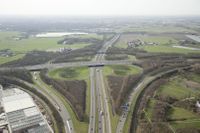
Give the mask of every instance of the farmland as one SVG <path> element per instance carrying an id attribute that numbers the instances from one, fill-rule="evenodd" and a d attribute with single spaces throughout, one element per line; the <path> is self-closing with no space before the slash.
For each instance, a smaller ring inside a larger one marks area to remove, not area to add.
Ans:
<path id="1" fill-rule="evenodd" d="M 169 36 L 159 35 L 150 35 L 146 34 L 148 35 L 132 34 L 124 34 L 124 36 L 123 34 L 117 43 L 116 42 L 116 47 L 126 48 L 128 47 L 127 42 L 137 39 L 141 39 L 142 41 L 149 42 L 153 42 L 164 45 L 165 44 L 169 44 L 169 40 L 172 43 L 177 43 L 177 41 L 173 38 Z"/>
<path id="2" fill-rule="evenodd" d="M 200 19 L 192 18 L 150 18 L 106 18 L 105 21 L 98 21 L 103 18 L 99 17 L 95 19 L 81 19 L 77 18 L 69 19 L 60 18 L 56 21 L 40 20 L 32 22 L 26 21 L 18 23 L 14 21 L 7 24 L 0 19 L 0 55 L 1 79 L 5 84 L 9 78 L 22 80 L 37 90 L 45 95 L 55 107 L 62 118 L 65 128 L 73 133 L 92 133 L 103 132 L 107 133 L 116 132 L 130 133 L 134 132 L 139 133 L 195 133 L 200 131 L 200 102 L 200 42 L 194 38 L 200 37 Z"/>
<path id="3" fill-rule="evenodd" d="M 123 27 L 120 29 L 116 31 L 131 32 L 139 32 L 154 33 L 158 34 L 163 33 L 176 33 L 174 32 L 182 33 L 189 32 L 196 33 L 196 31 L 192 29 L 187 29 L 183 27 L 174 26 L 170 25 L 153 25 L 155 24 L 149 25 L 144 25 L 142 26 L 138 24 L 138 25 L 133 26 L 131 25 L 124 27 Z"/>
<path id="4" fill-rule="evenodd" d="M 200 50 L 189 50 L 181 48 L 176 48 L 169 46 L 143 46 L 145 47 L 140 47 L 143 49 L 149 52 L 154 53 L 177 53 L 181 54 L 196 53 L 200 53 Z"/>
<path id="5" fill-rule="evenodd" d="M 155 53 L 178 53 L 182 54 L 193 53 L 200 53 L 200 50 L 192 50 L 180 48 L 176 48 L 172 46 L 179 45 L 178 42 L 177 38 L 171 36 L 167 34 L 168 35 L 156 34 L 146 34 L 142 35 L 138 34 L 125 34 L 123 35 L 122 35 L 118 42 L 114 45 L 119 48 L 124 48 L 124 49 L 128 48 L 128 42 L 130 42 L 134 40 L 138 39 L 144 42 L 145 43 L 154 43 L 157 45 L 142 45 L 137 48 L 139 48 L 144 50 L 148 52 Z M 183 36 L 182 38 L 184 38 Z"/>
<path id="6" fill-rule="evenodd" d="M 38 38 L 32 35 L 28 36 L 23 35 L 23 33 L 17 32 L 9 32 L 7 31 L 3 32 L 4 31 L 0 32 L 0 50 L 10 49 L 13 53 L 13 55 L 12 56 L 4 57 L 1 56 L 0 58 L 0 62 L 1 64 L 18 59 L 23 57 L 26 53 L 34 50 L 47 51 L 54 51 L 54 52 L 59 50 L 59 48 L 64 48 L 62 47 L 73 49 L 80 49 L 90 45 L 92 44 L 89 42 L 86 43 L 86 42 L 75 43 L 71 45 L 67 45 L 67 44 L 64 45 L 58 44 L 58 40 L 59 41 L 65 38 L 63 37 L 44 38 Z M 73 35 L 70 37 L 89 38 L 102 39 L 102 35 L 92 34 L 87 34 L 85 35 Z"/>
<path id="7" fill-rule="evenodd" d="M 200 94 L 200 81 L 189 78 L 195 75 L 195 79 L 198 79 L 200 76 L 192 72 L 185 74 L 181 74 L 173 76 L 168 79 L 161 79 L 157 81 L 153 84 L 148 87 L 149 91 L 147 90 L 144 96 L 142 103 L 140 107 L 140 113 L 141 117 L 139 119 L 139 125 L 136 132 L 146 132 L 148 129 L 152 131 L 158 130 L 159 131 L 166 132 L 170 131 L 181 132 L 185 133 L 186 132 L 193 132 L 199 130 L 200 124 L 200 116 L 196 106 L 195 107 L 196 102 L 199 98 Z M 146 99 L 146 104 L 143 100 Z M 152 124 L 154 127 L 152 128 Z M 147 98 L 150 97 L 152 98 Z"/>

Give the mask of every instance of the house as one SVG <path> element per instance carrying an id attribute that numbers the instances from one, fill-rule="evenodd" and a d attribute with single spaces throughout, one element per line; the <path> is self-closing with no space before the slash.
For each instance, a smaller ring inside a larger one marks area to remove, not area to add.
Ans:
<path id="1" fill-rule="evenodd" d="M 127 42 L 128 47 L 137 47 L 145 44 L 144 43 L 144 42 L 139 39 L 134 40 L 129 42 Z"/>
<path id="2" fill-rule="evenodd" d="M 61 48 L 60 47 L 59 52 L 64 53 L 66 53 L 72 51 L 72 49 L 71 48 L 67 48 L 63 47 L 65 48 Z"/>

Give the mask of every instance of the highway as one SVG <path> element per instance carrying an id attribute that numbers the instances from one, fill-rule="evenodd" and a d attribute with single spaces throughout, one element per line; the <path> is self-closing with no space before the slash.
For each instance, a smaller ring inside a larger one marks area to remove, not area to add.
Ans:
<path id="1" fill-rule="evenodd" d="M 123 130 L 125 123 L 126 120 L 129 112 L 130 112 L 130 107 L 132 103 L 136 93 L 147 86 L 148 84 L 157 79 L 167 74 L 181 69 L 185 69 L 189 68 L 188 66 L 186 67 L 180 67 L 169 70 L 164 71 L 153 76 L 146 75 L 142 80 L 136 87 L 131 90 L 133 90 L 131 94 L 130 94 L 127 102 L 129 105 L 128 110 L 124 111 L 123 112 L 118 123 L 116 133 L 123 133 Z"/>
<path id="2" fill-rule="evenodd" d="M 98 123 L 98 133 L 105 133 L 105 121 L 103 112 L 104 112 L 103 100 L 102 95 L 102 88 L 100 88 L 101 86 L 101 82 L 99 81 L 100 79 L 98 75 L 97 77 L 97 71 L 99 71 L 99 69 L 97 69 L 95 70 L 96 76 L 96 89 L 97 103 L 97 107 Z"/>
<path id="3" fill-rule="evenodd" d="M 104 84 L 103 76 L 101 68 L 97 69 L 91 66 L 90 71 L 91 90 L 90 111 L 90 116 L 88 133 L 94 133 L 96 129 L 96 117 L 98 114 L 98 132 L 101 133 L 111 133 L 111 127 L 109 109 L 106 91 Z M 58 63 L 55 64 L 49 63 L 42 64 L 29 66 L 13 67 L 0 67 L 0 70 L 5 71 L 3 70 L 18 69 L 24 69 L 32 71 L 35 71 L 40 70 L 45 68 L 50 69 L 54 69 L 66 67 L 76 67 L 85 66 L 106 65 L 130 65 L 133 63 L 140 63 L 137 61 L 134 62 L 129 60 L 111 61 L 105 61 L 104 58 L 106 52 L 108 48 L 112 46 L 118 39 L 121 35 L 117 34 L 111 40 L 107 41 L 97 53 L 98 53 L 94 58 L 92 61 L 80 62 Z M 38 89 L 37 87 L 33 87 L 43 94 L 54 104 L 56 108 L 61 108 L 61 109 L 60 113 L 64 121 L 65 125 L 65 127 L 69 133 L 73 133 L 74 131 L 73 124 L 70 118 L 69 114 L 61 100 L 54 94 L 50 94 L 52 93 L 47 89 L 44 89 L 47 87 L 38 80 L 34 81 L 43 89 Z M 37 74 L 36 73 L 38 79 L 39 77 L 37 72 Z"/>
<path id="4" fill-rule="evenodd" d="M 94 72 L 95 70 L 94 68 L 90 68 L 90 82 L 91 80 L 90 85 L 90 92 L 91 90 L 90 95 L 90 117 L 88 133 L 95 133 L 95 129 L 96 113 L 96 100 L 95 89 L 95 87 L 96 89 L 95 84 L 93 80 L 95 76 L 94 74 L 96 73 Z"/>
<path id="5" fill-rule="evenodd" d="M 105 61 L 104 58 L 105 53 L 110 46 L 115 43 L 120 36 L 119 34 L 114 36 L 111 40 L 107 41 L 98 52 L 98 54 L 94 57 L 93 61 L 81 62 L 58 63 L 56 64 L 48 63 L 36 65 L 29 66 L 13 67 L 0 67 L 1 71 L 13 69 L 24 69 L 28 70 L 33 71 L 32 75 L 35 83 L 37 84 L 35 85 L 31 84 L 25 81 L 18 79 L 18 81 L 23 83 L 30 87 L 31 87 L 35 89 L 40 93 L 42 94 L 53 104 L 60 114 L 64 122 L 66 132 L 69 133 L 75 133 L 74 129 L 73 124 L 70 118 L 70 116 L 67 110 L 59 96 L 55 94 L 54 90 L 49 90 L 52 88 L 47 88 L 47 86 L 42 82 L 41 81 L 39 74 L 37 71 L 45 68 L 49 69 L 53 69 L 67 67 L 93 66 L 98 65 L 109 65 L 116 64 L 120 65 L 122 64 L 131 65 L 133 62 L 129 60 L 113 61 Z M 90 69 L 91 91 L 90 116 L 88 133 L 95 133 L 96 131 L 96 120 L 97 120 L 96 116 L 98 116 L 98 132 L 101 133 L 111 133 L 111 126 L 110 121 L 109 110 L 106 98 L 106 90 L 105 90 L 103 77 L 102 70 L 96 69 L 95 67 L 91 67 Z"/>
<path id="6" fill-rule="evenodd" d="M 106 42 L 98 52 L 92 61 L 82 62 L 75 62 L 51 64 L 49 63 L 37 65 L 30 66 L 16 67 L 0 67 L 0 70 L 19 69 L 26 69 L 32 71 L 34 71 L 32 75 L 33 75 L 34 82 L 38 85 L 37 86 L 24 81 L 20 80 L 19 81 L 35 89 L 40 93 L 47 97 L 50 102 L 55 106 L 59 112 L 63 120 L 65 125 L 65 129 L 67 133 L 75 133 L 74 128 L 68 112 L 62 101 L 54 92 L 56 90 L 49 90 L 52 88 L 47 88 L 47 87 L 41 80 L 37 71 L 45 68 L 49 69 L 53 69 L 67 67 L 73 67 L 103 65 L 114 65 L 112 64 L 119 65 L 130 65 L 134 62 L 129 60 L 113 61 L 105 61 L 104 58 L 106 52 L 108 48 L 112 46 L 118 39 L 121 35 L 117 34 L 110 40 Z M 100 67 L 91 67 L 90 70 L 90 84 L 91 90 L 90 88 L 91 93 L 90 100 L 90 113 L 89 126 L 88 133 L 95 133 L 97 129 L 99 133 L 111 133 L 111 123 L 110 119 L 108 97 L 106 91 L 107 93 L 104 83 L 102 68 Z M 135 63 L 139 63 L 136 60 Z M 98 125 L 98 127 L 95 126 Z"/>
<path id="7" fill-rule="evenodd" d="M 104 85 L 102 70 L 99 66 L 99 68 L 95 68 L 94 67 L 90 68 L 90 72 L 91 90 L 91 98 L 90 113 L 90 117 L 89 128 L 88 133 L 94 133 L 97 128 L 98 132 L 99 133 L 111 133 L 111 127 L 109 109 L 108 102 L 107 98 L 106 89 Z M 117 64 L 132 64 L 132 62 L 128 61 L 104 61 L 104 57 L 107 50 L 110 47 L 119 39 L 120 35 L 118 34 L 114 36 L 110 41 L 106 42 L 98 52 L 103 54 L 98 54 L 96 55 L 91 63 L 95 65 L 96 64 L 102 64 L 106 65 Z M 98 118 L 98 126 L 96 129 L 96 123 L 95 123 L 97 118 L 94 118 L 97 116 Z M 94 109 L 97 108 L 97 110 Z"/>
<path id="8" fill-rule="evenodd" d="M 109 99 L 106 87 L 105 86 L 103 72 L 102 67 L 90 67 L 90 109 L 89 124 L 88 133 L 96 133 L 97 130 L 100 133 L 112 133 L 109 106 Z M 102 48 L 98 51 L 96 55 L 92 61 L 80 62 L 59 63 L 55 64 L 43 64 L 30 66 L 16 67 L 0 67 L 1 71 L 12 69 L 26 69 L 34 72 L 45 68 L 49 69 L 53 69 L 67 67 L 93 66 L 98 65 L 130 65 L 134 63 L 137 64 L 141 62 L 137 61 L 124 60 L 110 61 L 105 61 L 104 58 L 106 52 L 108 48 L 112 46 L 121 35 L 117 34 L 110 40 L 104 44 L 103 44 Z M 19 80 L 21 82 L 35 89 L 40 93 L 44 95 L 57 109 L 61 116 L 64 122 L 66 133 L 75 133 L 73 124 L 70 117 L 69 113 L 64 105 L 63 101 L 59 97 L 59 96 L 55 94 L 52 90 L 47 88 L 45 84 L 39 80 L 39 74 L 37 71 L 33 76 L 34 81 L 37 85 L 37 86 L 29 83 L 25 81 Z M 162 72 L 153 76 L 146 75 L 138 85 L 134 87 L 132 92 L 128 98 L 127 102 L 129 105 L 128 110 L 124 111 L 121 116 L 117 126 L 116 133 L 122 133 L 125 123 L 127 119 L 128 113 L 130 113 L 130 108 L 129 108 L 133 101 L 135 94 L 139 91 L 144 88 L 150 83 L 154 80 L 166 74 L 177 70 L 181 68 L 175 68 L 170 70 Z M 79 125 L 74 125 L 77 126 Z"/>
<path id="9" fill-rule="evenodd" d="M 99 89 L 100 92 L 98 93 L 100 94 L 101 102 L 102 103 L 101 106 L 102 110 L 100 110 L 100 115 L 102 118 L 102 113 L 103 111 L 103 116 L 105 120 L 104 122 L 106 130 L 106 133 L 110 133 L 112 132 L 111 129 L 111 123 L 110 119 L 109 104 L 108 106 L 109 102 L 109 98 L 108 98 L 106 90 L 104 81 L 103 76 L 102 68 L 100 68 L 97 70 L 97 74 L 96 79 L 98 84 L 97 84 L 99 88 L 96 89 Z"/>

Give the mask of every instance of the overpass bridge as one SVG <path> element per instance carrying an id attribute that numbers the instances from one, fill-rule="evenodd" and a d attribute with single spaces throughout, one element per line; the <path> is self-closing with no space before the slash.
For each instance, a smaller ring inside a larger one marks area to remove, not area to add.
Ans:
<path id="1" fill-rule="evenodd" d="M 60 63 L 46 64 L 32 65 L 28 66 L 12 67 L 0 67 L 0 70 L 4 70 L 17 69 L 24 69 L 32 71 L 44 69 L 46 68 L 47 69 L 53 69 L 67 67 L 79 67 L 83 66 L 94 67 L 98 67 L 106 65 L 132 65 L 133 63 L 138 65 L 139 61 L 123 60 L 118 60 L 116 61 L 90 61 L 80 62 L 76 62 Z"/>

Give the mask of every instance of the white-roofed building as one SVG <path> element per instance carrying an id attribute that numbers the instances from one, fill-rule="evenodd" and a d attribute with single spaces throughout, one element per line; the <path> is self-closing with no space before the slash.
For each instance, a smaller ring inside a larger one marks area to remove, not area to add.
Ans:
<path id="1" fill-rule="evenodd" d="M 14 89 L 9 89 L 3 90 L 2 97 L 2 102 L 8 121 L 9 124 L 13 133 L 50 133 L 54 132 L 52 130 L 34 102 L 31 96 L 27 93 L 17 88 L 12 88 Z"/>
<path id="2" fill-rule="evenodd" d="M 17 92 L 12 94 L 15 94 L 13 95 L 8 96 L 10 95 L 8 95 L 4 97 L 3 98 L 2 100 L 4 104 L 4 108 L 6 113 L 12 112 L 17 110 L 21 110 L 22 109 L 31 107 L 35 106 L 35 105 L 31 97 L 26 93 L 22 93 L 17 91 L 17 89 L 14 89 L 12 90 Z"/>

